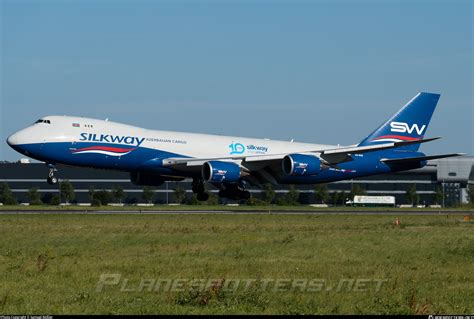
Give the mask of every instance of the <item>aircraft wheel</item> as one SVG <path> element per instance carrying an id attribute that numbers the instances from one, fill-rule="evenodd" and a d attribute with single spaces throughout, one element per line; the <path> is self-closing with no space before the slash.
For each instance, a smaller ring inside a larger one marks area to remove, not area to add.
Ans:
<path id="1" fill-rule="evenodd" d="M 239 194 L 241 198 L 246 200 L 250 198 L 250 192 L 248 191 L 243 191 Z"/>
<path id="2" fill-rule="evenodd" d="M 197 199 L 200 201 L 204 201 L 208 200 L 209 196 L 209 194 L 204 192 L 202 193 L 198 193 L 197 195 Z"/>
<path id="3" fill-rule="evenodd" d="M 202 180 L 196 181 L 198 180 L 193 180 L 192 187 L 193 194 L 194 193 L 198 194 L 201 193 L 205 193 L 205 188 L 203 183 Z"/>
<path id="4" fill-rule="evenodd" d="M 205 193 L 205 189 L 203 185 L 195 186 L 193 184 L 192 189 L 193 193 Z"/>
<path id="5" fill-rule="evenodd" d="M 47 178 L 47 183 L 51 185 L 57 184 L 58 180 L 56 177 L 52 176 Z"/>

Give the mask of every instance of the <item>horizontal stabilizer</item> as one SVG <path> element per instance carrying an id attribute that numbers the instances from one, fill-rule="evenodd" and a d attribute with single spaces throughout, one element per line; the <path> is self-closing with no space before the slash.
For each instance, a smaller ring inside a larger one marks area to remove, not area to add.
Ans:
<path id="1" fill-rule="evenodd" d="M 389 164 L 400 164 L 414 162 L 424 161 L 436 159 L 452 157 L 466 155 L 463 153 L 454 153 L 450 154 L 436 155 L 430 156 L 426 156 L 412 157 L 406 158 L 386 159 L 381 159 L 381 163 L 382 162 Z"/>
<path id="2" fill-rule="evenodd" d="M 433 138 L 421 139 L 410 141 L 404 141 L 364 146 L 345 147 L 334 149 L 322 151 L 320 156 L 329 164 L 337 164 L 353 160 L 352 159 L 351 154 L 357 154 L 378 151 L 396 148 L 404 146 L 424 143 L 436 140 L 441 137 L 435 137 Z"/>

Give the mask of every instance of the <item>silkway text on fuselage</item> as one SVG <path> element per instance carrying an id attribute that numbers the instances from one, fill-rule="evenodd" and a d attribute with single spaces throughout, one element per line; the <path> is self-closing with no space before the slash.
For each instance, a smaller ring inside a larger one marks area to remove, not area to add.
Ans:
<path id="1" fill-rule="evenodd" d="M 117 143 L 137 146 L 137 147 L 141 145 L 145 139 L 146 138 L 142 138 L 130 136 L 122 136 L 106 134 L 85 133 L 81 133 L 80 136 L 81 136 L 80 141 L 102 142 L 109 143 Z"/>

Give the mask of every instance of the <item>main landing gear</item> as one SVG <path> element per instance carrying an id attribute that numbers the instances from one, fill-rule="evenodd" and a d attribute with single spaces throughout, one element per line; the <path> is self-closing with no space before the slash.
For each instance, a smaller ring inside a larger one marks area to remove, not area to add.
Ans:
<path id="1" fill-rule="evenodd" d="M 54 185 L 58 183 L 58 181 L 57 177 L 54 176 L 54 172 L 58 170 L 51 164 L 48 164 L 49 170 L 48 178 L 47 179 L 47 183 L 51 185 Z"/>
<path id="2" fill-rule="evenodd" d="M 218 194 L 220 198 L 221 197 L 227 198 L 233 200 L 246 200 L 250 198 L 250 192 L 244 189 L 243 185 L 227 185 L 225 189 L 221 189 Z"/>
<path id="3" fill-rule="evenodd" d="M 250 192 L 245 189 L 245 181 L 237 184 L 224 184 L 226 185 L 218 184 L 213 184 L 220 189 L 218 194 L 220 198 L 221 197 L 230 199 L 235 200 L 246 200 L 250 198 Z M 203 180 L 195 178 L 192 183 L 192 189 L 193 193 L 197 194 L 197 199 L 200 201 L 205 201 L 209 199 L 209 195 L 205 189 Z"/>
<path id="4" fill-rule="evenodd" d="M 192 189 L 193 193 L 197 194 L 197 199 L 200 201 L 204 201 L 208 200 L 209 196 L 205 189 L 204 184 L 202 179 L 193 179 L 192 185 Z"/>

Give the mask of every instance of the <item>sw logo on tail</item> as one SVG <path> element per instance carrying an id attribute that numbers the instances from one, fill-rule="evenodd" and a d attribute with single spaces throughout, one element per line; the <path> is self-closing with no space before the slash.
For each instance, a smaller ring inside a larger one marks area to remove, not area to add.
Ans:
<path id="1" fill-rule="evenodd" d="M 394 121 L 390 123 L 391 131 L 394 132 L 407 133 L 412 134 L 415 129 L 418 135 L 422 135 L 426 127 L 426 125 L 422 125 L 421 128 L 417 125 L 419 124 L 414 124 L 410 126 L 407 123 L 403 122 L 396 122 Z"/>

